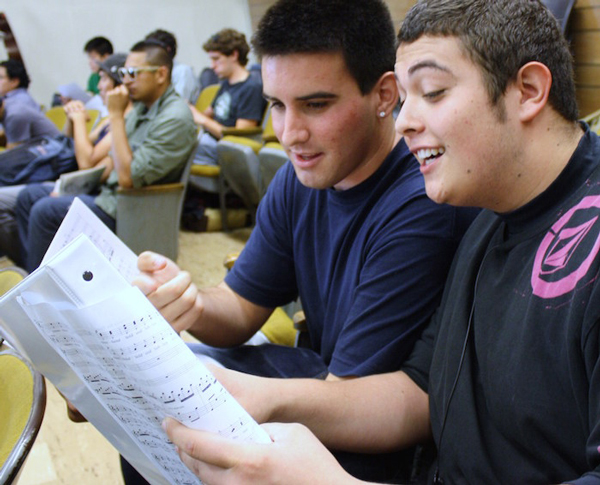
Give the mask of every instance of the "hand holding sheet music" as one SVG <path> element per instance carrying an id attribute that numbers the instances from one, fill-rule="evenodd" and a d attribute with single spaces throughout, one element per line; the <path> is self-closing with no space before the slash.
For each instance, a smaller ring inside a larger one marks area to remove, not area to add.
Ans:
<path id="1" fill-rule="evenodd" d="M 131 285 L 85 235 L 79 235 L 59 251 L 0 300 L 0 321 L 11 342 L 33 362 L 34 366 L 56 385 L 59 389 L 119 450 L 151 483 L 198 483 L 198 479 L 183 465 L 160 425 L 164 417 L 171 416 L 192 428 L 206 430 L 237 439 L 269 443 L 269 437 L 210 373 L 139 290 Z M 103 242 L 111 238 L 99 237 Z"/>

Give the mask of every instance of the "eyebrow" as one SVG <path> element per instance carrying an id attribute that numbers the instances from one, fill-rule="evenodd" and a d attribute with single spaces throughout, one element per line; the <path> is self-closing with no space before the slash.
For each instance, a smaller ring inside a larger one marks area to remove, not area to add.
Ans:
<path id="1" fill-rule="evenodd" d="M 294 98 L 299 101 L 304 101 L 316 99 L 334 99 L 338 97 L 338 95 L 328 92 L 316 92 L 305 95 Z M 278 99 L 266 93 L 263 93 L 263 97 L 269 102 L 278 101 Z"/>
<path id="2" fill-rule="evenodd" d="M 414 74 L 417 70 L 428 68 L 439 70 L 451 74 L 451 70 L 446 67 L 441 65 L 434 61 L 426 60 L 427 61 L 422 61 L 414 65 L 409 68 L 408 73 L 410 75 Z"/>

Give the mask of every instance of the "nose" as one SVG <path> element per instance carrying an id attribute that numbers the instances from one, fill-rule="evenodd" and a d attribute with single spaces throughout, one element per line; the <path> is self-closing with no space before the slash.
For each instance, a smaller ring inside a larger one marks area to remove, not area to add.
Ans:
<path id="1" fill-rule="evenodd" d="M 292 147 L 295 145 L 306 142 L 309 138 L 309 130 L 303 117 L 293 109 L 286 109 L 284 114 L 273 115 L 273 122 L 275 131 L 280 133 L 278 137 L 282 144 L 287 147 Z"/>
<path id="2" fill-rule="evenodd" d="M 395 128 L 398 134 L 405 136 L 421 132 L 424 128 L 418 108 L 418 104 L 407 98 L 402 104 L 395 123 Z"/>

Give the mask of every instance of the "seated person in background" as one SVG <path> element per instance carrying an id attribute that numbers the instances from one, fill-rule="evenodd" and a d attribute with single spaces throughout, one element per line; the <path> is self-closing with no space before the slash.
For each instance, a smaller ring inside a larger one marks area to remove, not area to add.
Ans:
<path id="1" fill-rule="evenodd" d="M 31 82 L 24 65 L 20 60 L 9 59 L 0 63 L 0 96 L 13 102 L 34 109 L 40 110 L 40 106 L 31 96 L 27 90 Z"/>
<path id="2" fill-rule="evenodd" d="M 110 126 L 108 118 L 104 120 L 88 135 L 86 123 L 87 117 L 84 105 L 80 102 L 72 101 L 65 106 L 68 118 L 67 124 L 65 128 L 66 134 L 73 137 L 76 161 L 79 169 L 85 169 L 105 165 L 106 169 L 102 179 L 106 180 L 113 166 L 109 152 L 111 145 Z M 26 266 L 21 254 L 16 221 L 15 208 L 18 195 L 27 185 L 17 185 L 0 188 L 0 254 L 6 255 L 19 266 Z M 100 81 L 99 86 L 101 96 L 106 99 L 109 91 L 119 85 L 121 81 L 117 73 L 118 68 L 123 67 L 126 59 L 126 54 L 114 54 L 99 64 Z M 54 181 L 40 187 L 39 191 L 45 191 L 49 196 L 54 186 Z M 131 107 L 131 102 L 124 112 L 128 113 Z M 0 167 L 2 162 L 2 157 L 0 153 Z"/>
<path id="3" fill-rule="evenodd" d="M 109 154 L 112 143 L 109 118 L 102 119 L 88 135 L 86 123 L 88 122 L 85 105 L 79 101 L 70 101 L 64 108 L 67 115 L 67 123 L 65 127 L 65 133 L 73 138 L 78 169 L 86 169 L 105 164 L 106 168 L 103 181 L 108 177 L 113 167 L 112 159 Z M 106 104 L 109 92 L 123 83 L 117 71 L 125 65 L 127 54 L 117 53 L 111 55 L 103 61 L 98 61 L 98 71 L 100 78 L 98 85 L 100 95 Z M 130 101 L 124 112 L 125 116 L 129 113 L 133 106 Z"/>
<path id="4" fill-rule="evenodd" d="M 408 12 L 400 29 L 396 71 L 403 103 L 396 125 L 420 163 L 428 195 L 439 203 L 485 207 L 464 237 L 450 272 L 440 307 L 401 371 L 331 384 L 308 380 L 287 381 L 247 378 L 245 382 L 225 382 L 259 420 L 304 422 L 328 446 L 339 449 L 392 450 L 434 438 L 438 451 L 428 484 L 600 484 L 600 138 L 583 123 L 579 123 L 571 53 L 554 16 L 537 0 L 421 0 Z M 190 430 L 169 420 L 165 428 L 187 464 L 207 483 L 355 484 L 319 442 L 299 425 L 268 425 L 273 444 L 253 445 Z"/>
<path id="5" fill-rule="evenodd" d="M 0 63 L 0 96 L 4 99 L 0 108 L 0 122 L 2 123 L 6 140 L 6 148 L 11 148 L 32 138 L 44 135 L 54 135 L 60 133 L 57 128 L 41 111 L 39 106 L 27 91 L 30 81 L 29 77 L 22 62 L 12 59 Z"/>
<path id="6" fill-rule="evenodd" d="M 139 257 L 139 268 L 146 272 L 137 283 L 177 331 L 186 329 L 204 343 L 190 345 L 196 353 L 208 355 L 229 368 L 261 376 L 292 378 L 305 377 L 337 381 L 397 370 L 408 355 L 439 302 L 449 265 L 461 238 L 477 211 L 436 204 L 427 198 L 420 168 L 401 137 L 395 134 L 392 113 L 398 102 L 398 89 L 393 71 L 396 41 L 391 15 L 383 0 L 317 0 L 302 3 L 295 0 L 270 10 L 260 23 L 252 44 L 262 59 L 264 94 L 271 104 L 273 128 L 291 160 L 276 175 L 258 209 L 256 226 L 234 267 L 219 286 L 197 291 L 187 274 L 161 256 L 146 252 Z M 285 347 L 272 344 L 242 345 L 258 331 L 275 308 L 299 297 L 307 319 L 310 347 Z M 341 454 L 336 456 L 353 475 L 372 480 L 409 479 L 413 455 L 409 453 Z"/>
<path id="7" fill-rule="evenodd" d="M 98 63 L 103 61 L 113 54 L 113 47 L 110 41 L 104 37 L 94 37 L 87 42 L 84 47 L 84 51 L 87 55 L 91 73 L 89 77 L 86 90 L 82 89 L 77 83 L 70 83 L 59 86 L 53 100 L 52 106 L 66 105 L 69 101 L 76 100 L 83 102 L 87 109 L 95 109 L 100 111 L 101 117 L 106 117 L 108 113 L 102 99 L 99 95 L 99 89 L 98 85 L 99 81 Z"/>
<path id="8" fill-rule="evenodd" d="M 196 132 L 192 117 L 186 103 L 175 92 L 170 83 L 172 60 L 165 48 L 154 41 L 140 41 L 133 46 L 124 66 L 117 71 L 124 84 L 108 91 L 107 101 L 111 138 L 111 156 L 114 168 L 107 180 L 102 186 L 98 196 L 86 195 L 79 196 L 112 231 L 116 228 L 116 191 L 118 187 L 140 187 L 157 183 L 168 183 L 178 180 L 195 140 Z M 25 188 L 18 196 L 16 211 L 20 242 L 26 269 L 31 272 L 38 266 L 72 201 L 73 196 L 47 197 L 48 193 L 38 185 L 32 185 Z M 130 113 L 124 117 L 131 98 L 135 105 Z"/>
<path id="9" fill-rule="evenodd" d="M 241 128 L 258 126 L 261 122 L 265 109 L 265 103 L 262 93 L 262 85 L 260 81 L 250 74 L 246 67 L 250 48 L 246 40 L 245 35 L 232 29 L 224 29 L 211 37 L 203 46 L 211 61 L 211 67 L 222 81 L 221 86 L 211 106 L 203 113 L 199 112 L 194 106 L 190 106 L 196 123 L 202 128 L 199 145 L 194 163 L 217 165 L 216 143 L 222 136 L 222 128 L 227 127 L 234 127 Z"/>
<path id="10" fill-rule="evenodd" d="M 91 73 L 88 79 L 87 87 L 87 91 L 92 94 L 99 94 L 99 88 L 98 84 L 100 79 L 98 68 L 99 63 L 106 60 L 114 52 L 112 44 L 107 38 L 99 36 L 91 39 L 84 45 L 84 51 L 87 55 Z"/>
<path id="11" fill-rule="evenodd" d="M 175 59 L 177 51 L 177 42 L 175 37 L 171 32 L 159 29 L 147 34 L 146 39 L 154 39 L 162 42 L 173 59 L 172 84 L 176 92 L 185 100 L 192 104 L 195 104 L 199 93 L 198 81 L 191 66 L 177 62 Z"/>

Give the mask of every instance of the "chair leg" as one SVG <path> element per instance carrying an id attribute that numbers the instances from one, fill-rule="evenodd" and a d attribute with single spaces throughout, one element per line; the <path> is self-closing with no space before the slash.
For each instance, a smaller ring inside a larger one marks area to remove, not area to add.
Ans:
<path id="1" fill-rule="evenodd" d="M 226 183 L 221 172 L 218 177 L 218 181 L 219 203 L 220 207 L 222 224 L 222 228 L 224 232 L 229 232 L 227 217 L 226 196 L 225 198 L 226 190 Z"/>

